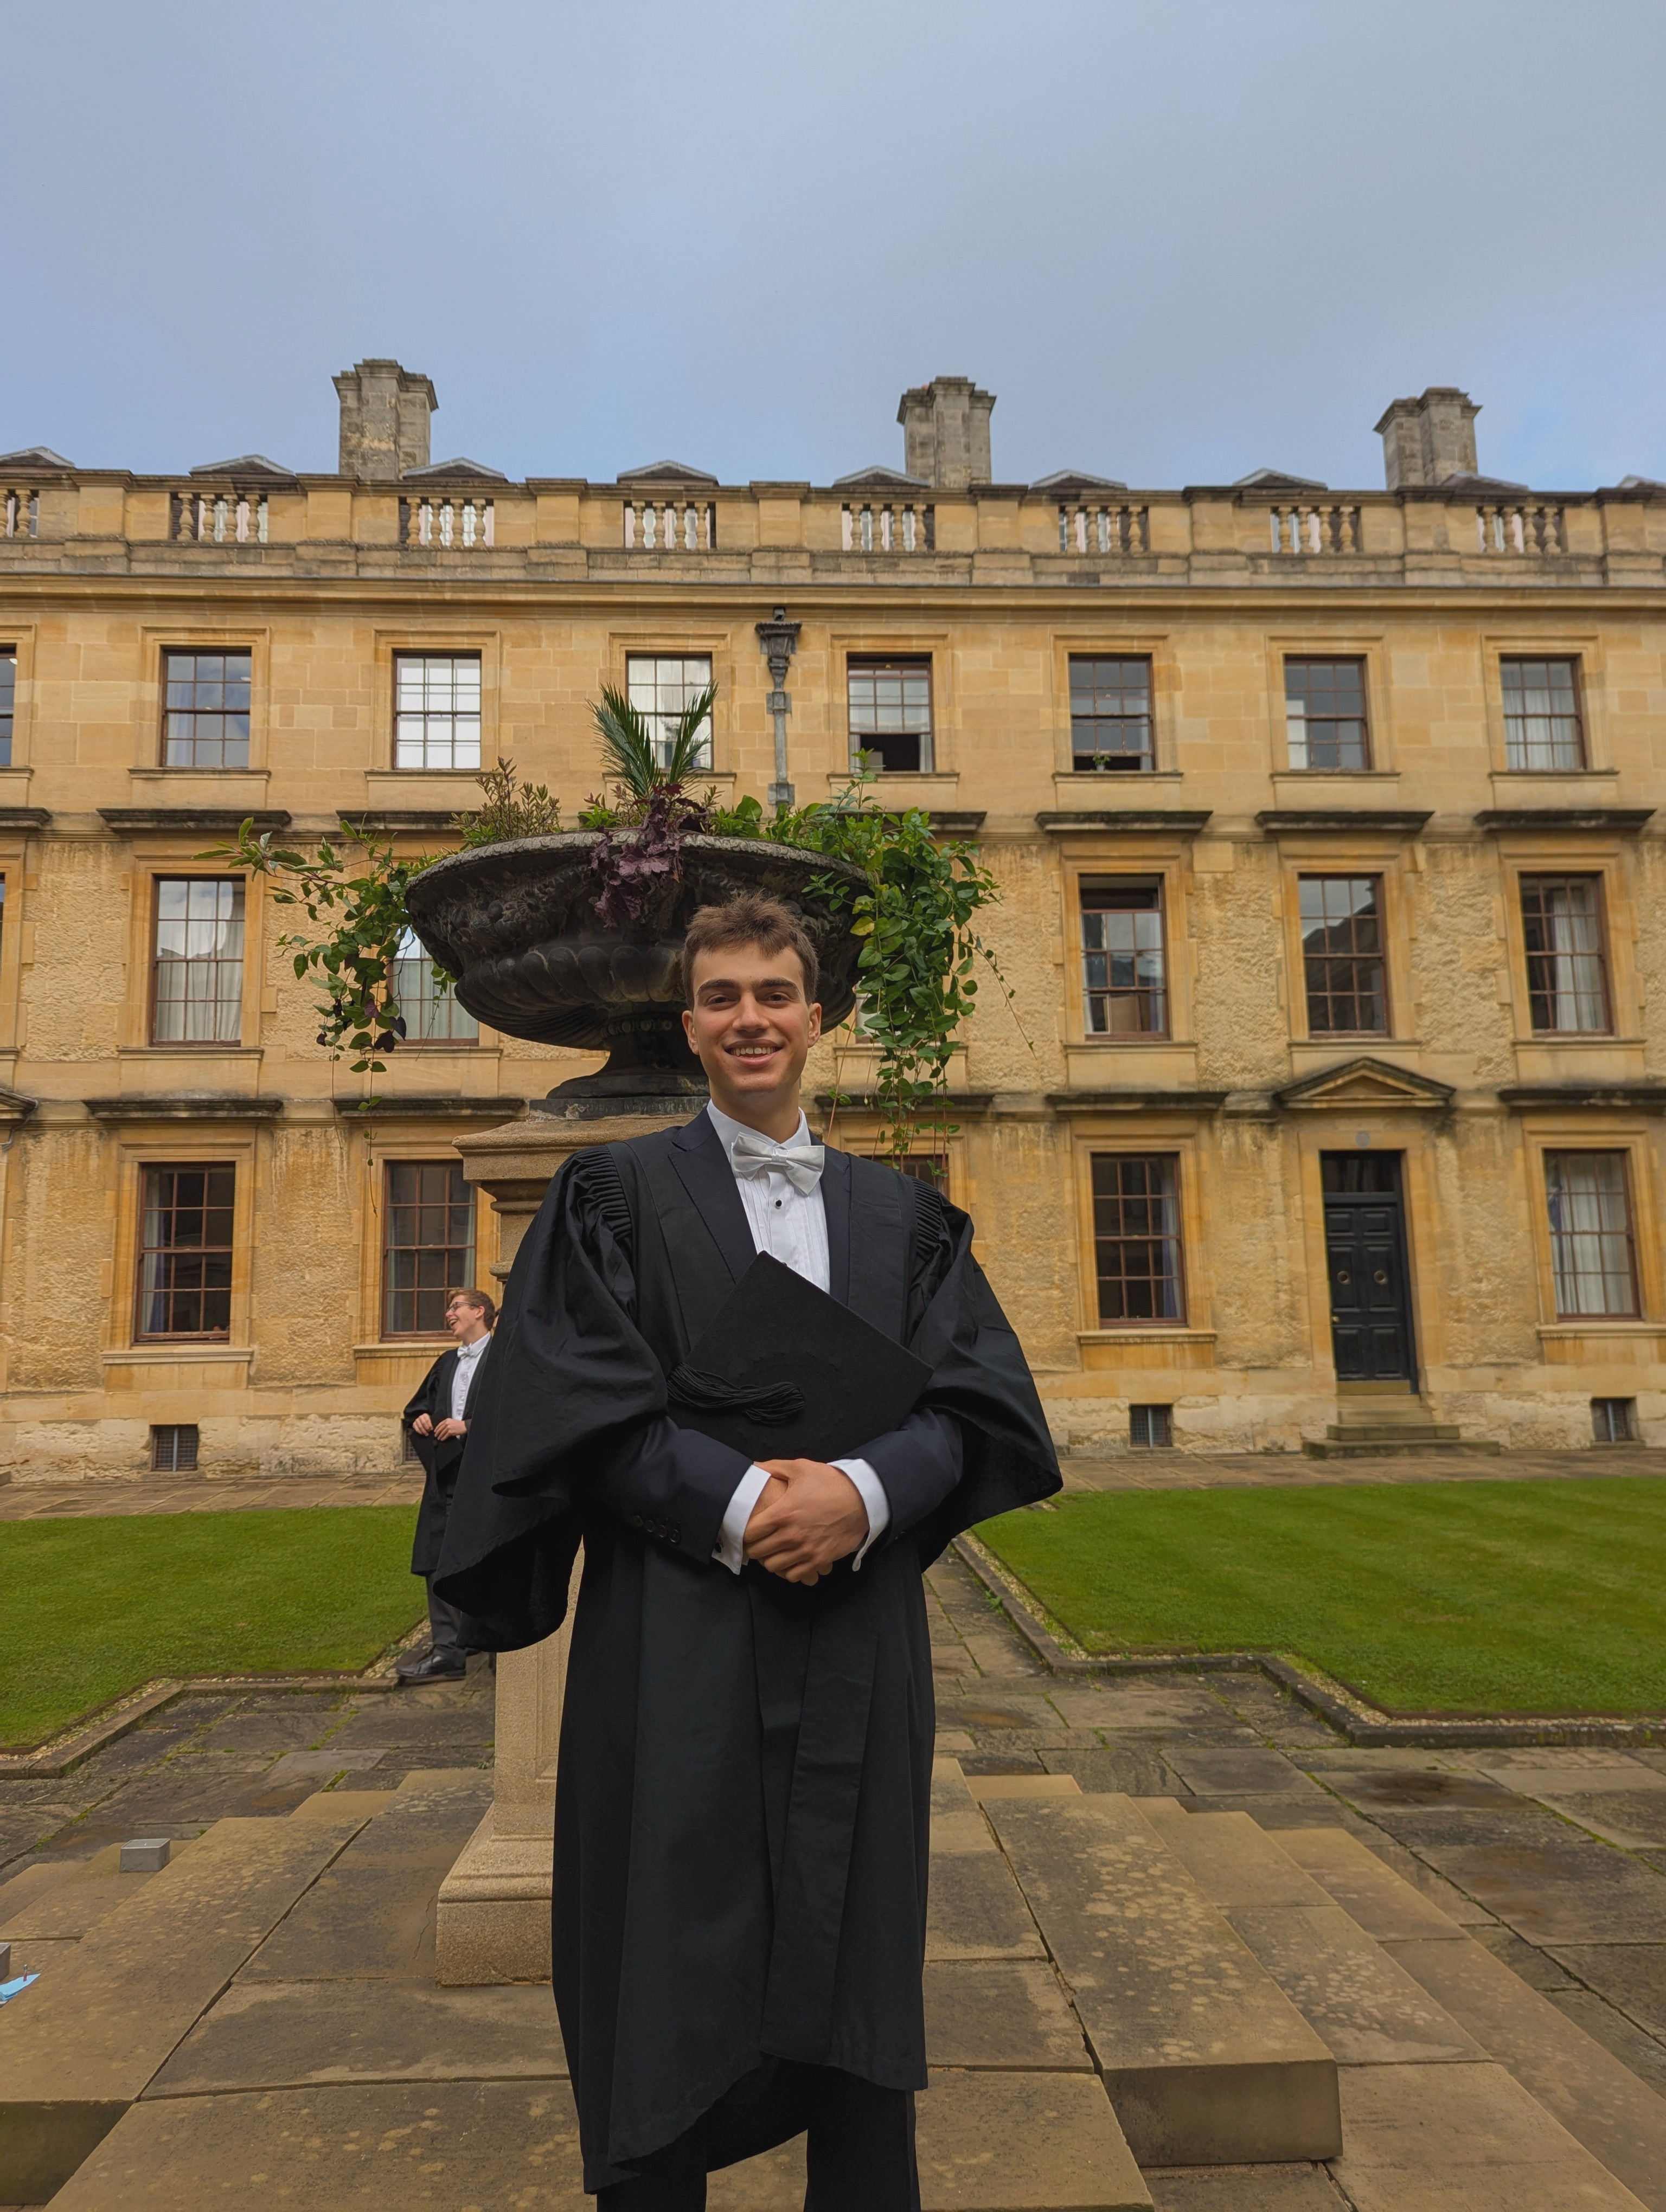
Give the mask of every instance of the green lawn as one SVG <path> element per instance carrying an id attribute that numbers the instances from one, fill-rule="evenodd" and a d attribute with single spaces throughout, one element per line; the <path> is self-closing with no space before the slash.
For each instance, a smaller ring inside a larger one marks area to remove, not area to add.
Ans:
<path id="1" fill-rule="evenodd" d="M 1638 1478 L 1071 1494 L 985 1524 L 982 1539 L 1086 1650 L 1267 1650 L 1307 1660 L 1383 1708 L 1402 1713 L 1666 1712 L 1666 1478 Z"/>
<path id="2" fill-rule="evenodd" d="M 423 1612 L 423 1586 L 408 1573 L 413 1516 L 406 1505 L 237 1511 L 0 1522 L 0 1747 L 19 1747 L 39 1741 L 155 1676 L 362 1668 L 408 1630 Z"/>

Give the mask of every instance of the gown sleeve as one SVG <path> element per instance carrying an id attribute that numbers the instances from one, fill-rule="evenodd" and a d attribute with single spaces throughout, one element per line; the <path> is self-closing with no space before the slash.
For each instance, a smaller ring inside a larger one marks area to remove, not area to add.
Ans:
<path id="1" fill-rule="evenodd" d="M 915 1210 L 907 1339 L 909 1348 L 933 1369 L 918 1412 L 949 1417 L 960 1434 L 960 1462 L 952 1484 L 914 1519 L 906 1534 L 916 1546 L 922 1565 L 929 1565 L 958 1534 L 994 1516 L 1052 1495 L 1062 1487 L 1056 1453 L 1024 1352 L 971 1249 L 974 1228 L 970 1218 L 922 1181 L 909 1179 Z M 947 1485 L 948 1465 L 938 1455 L 938 1482 Z"/>
<path id="2" fill-rule="evenodd" d="M 629 1214 L 616 1171 L 602 1152 L 577 1154 L 552 1184 L 513 1265 L 490 1359 L 482 1372 L 435 1582 L 441 1595 L 465 1611 L 479 1648 L 514 1649 L 541 1640 L 561 1624 L 586 1505 L 601 1504 L 647 1536 L 710 1567 L 724 1511 L 750 1463 L 745 1455 L 669 1420 L 664 1370 L 636 1326 Z"/>

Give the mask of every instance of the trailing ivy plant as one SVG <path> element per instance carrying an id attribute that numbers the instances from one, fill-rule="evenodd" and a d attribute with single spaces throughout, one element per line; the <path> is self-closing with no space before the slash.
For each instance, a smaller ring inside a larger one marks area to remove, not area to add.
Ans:
<path id="1" fill-rule="evenodd" d="M 698 799 L 688 794 L 714 694 L 706 692 L 679 719 L 661 762 L 644 717 L 611 690 L 593 709 L 614 781 L 611 799 L 591 798 L 576 825 L 599 833 L 593 857 L 598 916 L 610 927 L 636 919 L 654 882 L 681 878 L 683 842 L 692 834 L 764 839 L 855 864 L 867 877 L 866 890 L 830 873 L 811 887 L 848 918 L 861 946 L 858 971 L 860 1041 L 878 1053 L 873 1096 L 886 1150 L 900 1159 L 924 1129 L 947 1138 L 947 1067 L 976 1002 L 980 965 L 1007 988 L 975 921 L 1000 896 L 998 884 L 970 842 L 938 841 L 925 811 L 891 811 L 875 802 L 871 760 L 862 757 L 848 788 L 832 800 L 769 817 L 753 796 L 725 809 L 709 787 Z M 407 1030 L 398 1000 L 395 964 L 410 929 L 408 885 L 441 855 L 402 860 L 343 817 L 339 842 L 323 840 L 313 854 L 276 844 L 246 820 L 234 843 L 203 854 L 275 879 L 274 903 L 298 908 L 308 923 L 278 937 L 297 976 L 320 988 L 319 1043 L 337 1059 L 351 1052 L 353 1073 L 381 1073 Z M 465 848 L 559 831 L 560 807 L 544 787 L 519 784 L 508 762 L 482 774 L 483 807 L 454 821 Z M 436 963 L 436 983 L 453 981 Z"/>

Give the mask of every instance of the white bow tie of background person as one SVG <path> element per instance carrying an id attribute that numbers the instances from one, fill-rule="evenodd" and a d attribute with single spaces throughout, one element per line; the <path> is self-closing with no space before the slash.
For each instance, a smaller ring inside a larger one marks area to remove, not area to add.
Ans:
<path id="1" fill-rule="evenodd" d="M 829 1286 L 826 1223 L 819 1175 L 809 1176 L 813 1152 L 799 1100 L 805 1061 L 821 1033 L 821 1011 L 805 967 L 790 945 L 767 951 L 762 943 L 742 938 L 731 944 L 703 946 L 691 955 L 684 1033 L 709 1082 L 713 1123 L 733 1171 L 736 1139 L 745 1137 L 734 1180 L 757 1250 L 769 1252 L 822 1289 Z M 741 1480 L 725 1514 L 712 1557 L 736 1573 L 748 1559 L 787 1580 L 811 1585 L 842 1559 L 860 1559 L 891 1522 L 890 1503 L 875 1470 L 859 1459 L 836 1464 L 800 1457 L 757 1463 Z"/>

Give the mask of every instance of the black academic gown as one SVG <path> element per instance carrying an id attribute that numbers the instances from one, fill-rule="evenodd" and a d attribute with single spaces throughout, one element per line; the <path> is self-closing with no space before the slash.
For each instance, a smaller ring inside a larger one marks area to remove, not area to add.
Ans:
<path id="1" fill-rule="evenodd" d="M 688 1127 L 577 1155 L 552 1187 L 516 1261 L 448 1527 L 437 1588 L 468 1613 L 471 1643 L 508 1649 L 540 1639 L 560 1623 L 576 1546 L 586 1552 L 566 1692 L 558 1778 L 554 1899 L 554 1985 L 578 2107 L 588 2191 L 625 2178 L 768 2056 L 836 2066 L 891 2089 L 925 2086 L 922 1978 L 933 1705 L 922 1571 L 960 1528 L 1058 1489 L 1057 1463 L 1023 1353 L 970 1251 L 971 1223 L 925 1184 L 830 1147 L 824 1177 L 831 1293 L 930 1364 L 933 1380 L 905 1429 L 860 1447 L 885 1486 L 893 1519 L 857 1573 L 845 1562 L 812 1589 L 789 1584 L 751 1565 L 738 1577 L 712 1559 L 723 1512 L 748 1460 L 666 1418 L 666 1382 L 756 1255 L 743 1206 L 715 1128 L 703 1114 Z"/>
<path id="2" fill-rule="evenodd" d="M 441 1439 L 412 1432 L 411 1444 L 424 1471 L 425 1480 L 414 1539 L 410 1572 L 426 1578 L 438 1568 L 450 1505 L 463 1454 L 464 1439 Z M 453 1346 L 436 1359 L 402 1413 L 403 1423 L 408 1432 L 418 1415 L 426 1413 L 435 1425 L 451 1417 L 453 1386 L 459 1349 Z M 491 1358 L 490 1342 L 476 1363 L 465 1406 L 464 1419 L 470 1419 L 480 1394 L 482 1375 Z"/>

